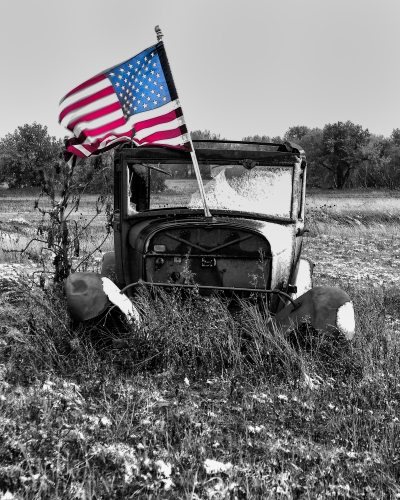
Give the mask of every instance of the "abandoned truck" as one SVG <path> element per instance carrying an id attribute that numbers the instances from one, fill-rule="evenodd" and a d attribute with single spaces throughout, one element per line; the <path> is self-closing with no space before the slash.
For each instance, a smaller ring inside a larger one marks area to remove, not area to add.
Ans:
<path id="1" fill-rule="evenodd" d="M 300 256 L 305 228 L 306 155 L 298 145 L 287 142 L 281 144 L 214 141 L 194 141 L 199 166 L 197 180 L 193 175 L 190 153 L 161 147 L 135 147 L 125 145 L 114 151 L 114 241 L 115 251 L 104 255 L 102 273 L 73 273 L 66 281 L 67 302 L 73 319 L 83 321 L 97 317 L 114 303 L 134 320 L 140 323 L 140 317 L 134 306 L 135 293 L 139 287 L 196 288 L 202 294 L 210 294 L 214 290 L 241 297 L 263 296 L 270 314 L 282 331 L 287 332 L 306 322 L 317 330 L 326 331 L 352 339 L 354 332 L 354 310 L 348 294 L 339 288 L 325 286 L 312 288 L 313 262 Z M 160 181 L 165 190 L 156 190 Z"/>

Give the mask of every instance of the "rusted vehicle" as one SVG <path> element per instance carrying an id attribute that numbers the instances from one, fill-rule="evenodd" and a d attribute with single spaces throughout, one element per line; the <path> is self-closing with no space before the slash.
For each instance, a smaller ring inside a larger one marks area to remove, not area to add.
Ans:
<path id="1" fill-rule="evenodd" d="M 231 297 L 261 297 L 278 326 L 287 332 L 306 321 L 316 329 L 343 334 L 349 340 L 354 335 L 354 311 L 349 296 L 342 289 L 331 287 L 312 287 L 313 262 L 300 256 L 305 229 L 306 155 L 299 146 L 287 142 L 280 144 L 213 141 L 194 142 L 201 178 L 194 178 L 190 153 L 158 147 L 140 148 L 124 146 L 115 151 L 114 180 L 114 230 L 115 252 L 104 255 L 102 274 L 74 273 L 66 281 L 67 300 L 72 317 L 80 321 L 92 318 L 104 312 L 111 303 L 117 304 L 123 298 L 122 308 L 136 320 L 141 321 L 134 305 L 136 290 L 142 286 L 170 288 L 197 288 L 200 294 L 211 294 L 214 290 Z"/>

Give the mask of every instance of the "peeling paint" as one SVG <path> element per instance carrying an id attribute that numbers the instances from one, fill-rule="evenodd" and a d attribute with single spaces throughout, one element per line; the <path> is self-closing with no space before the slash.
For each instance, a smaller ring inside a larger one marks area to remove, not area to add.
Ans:
<path id="1" fill-rule="evenodd" d="M 336 325 L 339 331 L 349 340 L 353 338 L 355 330 L 355 325 L 354 310 L 352 302 L 347 302 L 338 308 L 337 313 Z"/>
<path id="2" fill-rule="evenodd" d="M 103 292 L 107 295 L 108 299 L 122 311 L 130 322 L 134 322 L 138 327 L 140 324 L 140 316 L 138 311 L 129 298 L 125 295 L 120 293 L 119 289 L 109 278 L 104 277 L 101 278 L 103 285 Z"/>

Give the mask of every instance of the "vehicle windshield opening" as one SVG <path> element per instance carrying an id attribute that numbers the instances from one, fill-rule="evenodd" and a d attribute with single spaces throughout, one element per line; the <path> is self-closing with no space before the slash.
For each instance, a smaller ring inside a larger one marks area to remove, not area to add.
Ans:
<path id="1" fill-rule="evenodd" d="M 256 213 L 268 216 L 290 218 L 293 177 L 293 166 L 256 166 L 250 169 L 240 165 L 202 165 L 200 168 L 208 205 L 211 211 L 240 211 L 246 213 Z M 128 164 L 128 184 L 129 215 L 143 211 L 180 208 L 193 209 L 202 209 L 203 207 L 198 184 L 192 164 Z"/>

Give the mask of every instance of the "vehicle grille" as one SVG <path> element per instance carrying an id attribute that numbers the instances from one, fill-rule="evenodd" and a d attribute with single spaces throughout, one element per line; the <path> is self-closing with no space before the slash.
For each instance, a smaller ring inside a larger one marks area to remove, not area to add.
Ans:
<path id="1" fill-rule="evenodd" d="M 165 229 L 155 234 L 148 243 L 145 257 L 145 279 L 150 282 L 169 283 L 194 284 L 223 287 L 252 288 L 268 288 L 270 283 L 271 253 L 269 242 L 256 233 L 241 229 L 210 226 L 200 227 L 180 227 Z"/>

